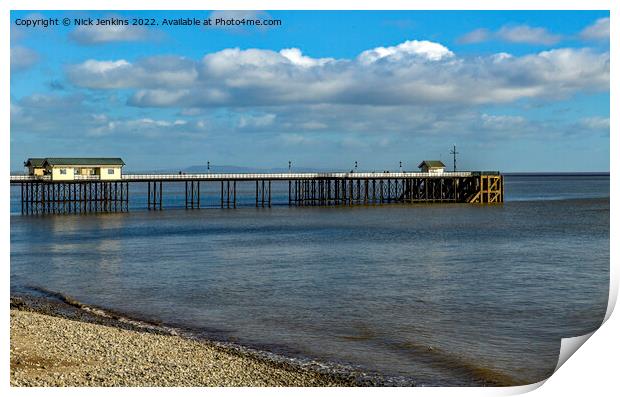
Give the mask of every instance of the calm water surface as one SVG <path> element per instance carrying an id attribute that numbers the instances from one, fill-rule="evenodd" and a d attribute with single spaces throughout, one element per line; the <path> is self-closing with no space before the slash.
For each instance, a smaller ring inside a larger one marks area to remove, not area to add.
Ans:
<path id="1" fill-rule="evenodd" d="M 196 211 L 173 209 L 161 212 L 134 211 L 126 214 L 88 215 L 11 216 L 11 284 L 13 292 L 28 292 L 32 286 L 68 294 L 85 303 L 197 330 L 216 339 L 229 340 L 297 357 L 344 364 L 407 382 L 429 385 L 474 385 L 484 378 L 506 383 L 532 383 L 549 375 L 555 367 L 561 338 L 580 335 L 595 329 L 602 321 L 607 306 L 609 275 L 609 177 L 553 176 L 506 177 L 506 204 L 495 206 L 455 205 L 430 205 L 329 208 L 291 208 L 284 206 L 261 209 L 247 207 L 234 210 L 211 209 Z M 139 190 L 133 193 L 132 208 L 142 207 L 146 200 Z M 166 197 L 168 207 L 182 206 L 182 192 L 177 199 Z M 18 192 L 13 192 L 12 212 L 19 211 Z M 274 197 L 284 202 L 283 187 L 275 187 Z M 214 187 L 209 205 L 218 205 Z"/>

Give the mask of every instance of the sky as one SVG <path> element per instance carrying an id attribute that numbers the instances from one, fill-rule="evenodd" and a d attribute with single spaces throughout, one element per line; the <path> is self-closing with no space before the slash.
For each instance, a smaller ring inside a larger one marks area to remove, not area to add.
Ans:
<path id="1" fill-rule="evenodd" d="M 537 172 L 609 171 L 610 97 L 609 12 L 603 11 L 216 11 L 12 11 L 11 16 L 11 132 L 11 170 L 21 170 L 27 157 L 122 157 L 128 170 L 180 169 L 207 163 L 257 168 L 286 168 L 290 160 L 294 167 L 346 171 L 357 161 L 360 170 L 398 170 L 401 161 L 405 170 L 413 170 L 421 160 L 441 160 L 452 166 L 452 145 L 457 145 L 459 170 L 498 170 L 506 172 Z M 168 26 L 162 22 L 180 18 L 281 20 L 280 26 Z M 128 19 L 130 26 L 74 26 L 75 18 Z M 44 18 L 69 18 L 70 26 L 26 26 L 17 24 Z M 132 18 L 153 19 L 157 26 L 131 26 Z"/>

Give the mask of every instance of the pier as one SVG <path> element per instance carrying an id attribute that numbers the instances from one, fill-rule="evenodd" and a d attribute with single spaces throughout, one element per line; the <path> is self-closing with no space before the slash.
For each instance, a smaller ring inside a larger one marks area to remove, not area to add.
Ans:
<path id="1" fill-rule="evenodd" d="M 246 199 L 250 189 L 255 207 L 272 207 L 272 183 L 288 185 L 287 205 L 292 206 L 336 206 L 429 203 L 462 203 L 495 204 L 504 202 L 504 177 L 498 172 L 480 172 L 398 172 L 270 173 L 218 173 L 196 174 L 124 174 L 116 180 L 103 180 L 97 175 L 77 175 L 71 180 L 54 180 L 51 175 L 10 175 L 10 185 L 20 185 L 21 214 L 74 214 L 129 211 L 130 186 L 137 184 L 147 184 L 147 197 L 144 207 L 149 210 L 163 210 L 166 205 L 166 186 L 171 183 L 185 183 L 185 209 L 200 209 L 205 201 L 206 187 L 215 185 L 219 191 L 219 203 L 221 208 L 237 208 L 241 193 L 239 187 L 243 185 Z"/>

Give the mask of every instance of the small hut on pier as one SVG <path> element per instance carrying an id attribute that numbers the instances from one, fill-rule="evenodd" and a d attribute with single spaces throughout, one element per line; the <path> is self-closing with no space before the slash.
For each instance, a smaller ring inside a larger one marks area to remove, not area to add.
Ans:
<path id="1" fill-rule="evenodd" d="M 438 160 L 423 160 L 418 166 L 421 172 L 428 173 L 443 173 L 445 170 L 445 166 L 443 162 Z"/>

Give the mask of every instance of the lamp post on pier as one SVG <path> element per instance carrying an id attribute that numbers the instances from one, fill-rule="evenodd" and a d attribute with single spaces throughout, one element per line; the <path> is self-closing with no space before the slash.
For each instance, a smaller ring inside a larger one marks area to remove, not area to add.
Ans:
<path id="1" fill-rule="evenodd" d="M 453 172 L 456 172 L 456 166 L 457 159 L 456 155 L 460 153 L 456 151 L 456 147 L 454 144 L 453 147 L 451 151 L 450 152 L 453 156 Z"/>

